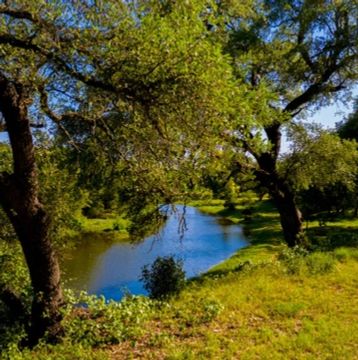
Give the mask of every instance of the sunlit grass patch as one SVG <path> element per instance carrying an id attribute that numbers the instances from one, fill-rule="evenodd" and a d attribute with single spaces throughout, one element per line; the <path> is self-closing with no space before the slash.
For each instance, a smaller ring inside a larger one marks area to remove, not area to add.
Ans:
<path id="1" fill-rule="evenodd" d="M 109 218 L 101 219 L 103 218 L 97 218 L 91 219 L 84 217 L 80 218 L 81 230 L 84 232 L 104 232 L 115 231 L 125 233 L 127 228 L 129 224 L 129 221 L 119 217 Z"/>

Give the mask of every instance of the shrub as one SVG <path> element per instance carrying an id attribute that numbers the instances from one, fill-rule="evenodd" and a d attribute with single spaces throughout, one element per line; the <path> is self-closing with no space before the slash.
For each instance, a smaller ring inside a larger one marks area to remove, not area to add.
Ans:
<path id="1" fill-rule="evenodd" d="M 64 311 L 63 318 L 64 316 L 63 324 L 67 339 L 73 344 L 78 343 L 87 346 L 98 346 L 106 344 L 116 344 L 122 341 L 134 339 L 140 335 L 142 331 L 144 322 L 148 320 L 152 314 L 152 301 L 146 297 L 138 297 L 134 296 L 126 297 L 119 302 L 113 301 L 106 302 L 104 297 L 97 297 L 93 295 L 89 295 L 84 292 L 79 296 L 75 296 L 72 291 L 66 290 L 67 307 Z"/>
<path id="2" fill-rule="evenodd" d="M 224 308 L 224 307 L 219 301 L 215 300 L 208 300 L 204 302 L 203 317 L 203 322 L 210 322 L 214 319 L 221 313 Z"/>
<path id="3" fill-rule="evenodd" d="M 315 252 L 306 257 L 306 262 L 309 273 L 314 274 L 322 274 L 326 273 L 330 271 L 334 268 L 335 261 L 333 256 L 332 255 L 328 253 L 319 252 Z"/>
<path id="4" fill-rule="evenodd" d="M 151 298 L 158 299 L 162 299 L 179 293 L 185 285 L 185 273 L 183 269 L 183 261 L 176 259 L 172 256 L 168 256 L 166 257 L 157 257 L 149 269 L 148 265 L 143 267 L 140 280 L 144 282 L 144 288 L 148 291 Z"/>
<path id="5" fill-rule="evenodd" d="M 305 258 L 308 254 L 308 251 L 304 248 L 297 246 L 293 248 L 286 248 L 279 254 L 278 259 L 278 260 L 284 264 L 287 270 L 287 273 L 292 274 L 300 274 L 304 269 L 305 262 Z"/>
<path id="6" fill-rule="evenodd" d="M 330 271 L 334 268 L 335 262 L 335 257 L 330 253 L 326 253 L 317 251 L 310 253 L 305 249 L 301 247 L 295 247 L 291 249 L 289 248 L 283 250 L 280 254 L 278 258 L 281 263 L 283 263 L 286 268 L 287 273 L 292 274 L 302 274 L 306 273 L 315 275 L 316 274 L 322 274 L 326 273 Z"/>

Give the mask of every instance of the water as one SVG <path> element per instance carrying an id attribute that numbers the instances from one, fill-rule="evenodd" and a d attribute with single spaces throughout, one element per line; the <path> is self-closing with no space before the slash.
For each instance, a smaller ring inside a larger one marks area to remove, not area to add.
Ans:
<path id="1" fill-rule="evenodd" d="M 147 294 L 139 279 L 142 267 L 153 262 L 157 256 L 175 255 L 183 260 L 187 277 L 192 277 L 206 271 L 211 267 L 227 258 L 241 248 L 248 245 L 239 226 L 225 222 L 223 218 L 207 215 L 192 207 L 186 207 L 186 217 L 187 230 L 181 238 L 178 228 L 178 215 L 171 215 L 164 226 L 159 235 L 148 237 L 138 244 L 122 243 L 113 243 L 107 239 L 99 240 L 87 239 L 79 244 L 77 248 L 71 252 L 71 256 L 62 258 L 63 276 L 69 287 L 78 290 L 85 290 L 92 294 L 103 295 L 108 299 L 118 300 L 127 292 L 134 294 Z"/>

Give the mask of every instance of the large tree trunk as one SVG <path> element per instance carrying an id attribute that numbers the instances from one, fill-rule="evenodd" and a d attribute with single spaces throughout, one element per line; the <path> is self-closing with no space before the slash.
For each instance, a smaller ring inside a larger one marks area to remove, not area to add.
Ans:
<path id="1" fill-rule="evenodd" d="M 280 220 L 286 244 L 291 247 L 304 244 L 304 239 L 301 213 L 296 205 L 293 191 L 286 181 L 279 176 L 277 170 L 277 159 L 279 154 L 281 137 L 280 124 L 276 124 L 265 128 L 266 134 L 272 145 L 271 151 L 258 154 L 253 153 L 260 168 L 256 172 L 256 177 L 260 184 L 266 188 L 275 204 L 280 216 Z"/>
<path id="2" fill-rule="evenodd" d="M 281 225 L 283 230 L 284 238 L 289 247 L 293 247 L 297 245 L 303 245 L 304 240 L 303 233 L 302 218 L 301 213 L 296 204 L 292 192 L 286 189 L 282 189 L 284 190 L 271 192 L 271 196 L 279 212 Z"/>
<path id="3" fill-rule="evenodd" d="M 0 73 L 0 110 L 5 120 L 13 155 L 13 174 L 4 173 L 0 174 L 0 203 L 13 225 L 22 247 L 29 271 L 34 294 L 31 316 L 31 324 L 29 336 L 30 343 L 34 344 L 47 332 L 51 339 L 57 338 L 61 330 L 60 322 L 61 318 L 59 310 L 63 300 L 60 284 L 60 274 L 58 262 L 51 244 L 49 237 L 50 220 L 39 199 L 38 188 L 38 181 L 32 137 L 27 109 L 29 102 L 29 97 L 25 88 L 20 84 L 12 82 Z"/>
<path id="4" fill-rule="evenodd" d="M 271 174 L 265 174 L 263 175 L 258 173 L 257 176 L 258 180 L 266 187 L 280 215 L 280 221 L 283 232 L 284 238 L 288 246 L 293 247 L 297 245 L 304 245 L 303 222 L 301 213 L 296 204 L 293 192 L 287 184 L 279 178 L 275 173 Z"/>

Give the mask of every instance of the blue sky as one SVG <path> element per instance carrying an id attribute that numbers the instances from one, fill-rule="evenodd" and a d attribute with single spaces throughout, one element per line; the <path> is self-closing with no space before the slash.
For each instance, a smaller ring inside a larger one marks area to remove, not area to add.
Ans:
<path id="1" fill-rule="evenodd" d="M 351 101 L 348 106 L 339 103 L 329 106 L 322 108 L 314 114 L 311 118 L 306 119 L 314 122 L 323 124 L 326 128 L 334 128 L 336 123 L 344 119 L 347 115 L 353 111 L 353 101 Z M 353 93 L 356 97 L 358 94 L 358 90 Z"/>

